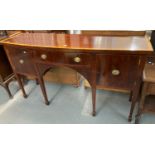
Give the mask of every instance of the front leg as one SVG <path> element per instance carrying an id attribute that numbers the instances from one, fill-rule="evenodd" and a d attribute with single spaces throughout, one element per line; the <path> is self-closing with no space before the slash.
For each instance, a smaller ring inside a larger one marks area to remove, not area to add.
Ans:
<path id="1" fill-rule="evenodd" d="M 25 98 L 27 98 L 27 95 L 24 88 L 23 83 L 20 76 L 21 75 L 15 74 L 17 80 L 20 87 L 22 91 L 24 99 Z"/>
<path id="2" fill-rule="evenodd" d="M 92 112 L 92 116 L 96 116 L 96 85 L 92 85 L 92 104 L 93 108 Z"/>
<path id="3" fill-rule="evenodd" d="M 49 105 L 49 103 L 47 95 L 45 86 L 43 78 L 44 77 L 38 76 L 38 80 L 37 81 L 39 82 L 42 92 L 43 96 L 45 100 L 45 104 L 48 105 Z"/>
<path id="4" fill-rule="evenodd" d="M 13 97 L 10 91 L 8 84 L 5 84 L 4 87 L 9 96 L 10 99 L 14 98 Z"/>
<path id="5" fill-rule="evenodd" d="M 134 109 L 136 104 L 140 89 L 141 82 L 135 82 L 134 87 L 134 89 L 132 91 L 131 106 L 130 111 L 128 118 L 128 122 L 131 122 L 132 121 L 132 117 Z"/>

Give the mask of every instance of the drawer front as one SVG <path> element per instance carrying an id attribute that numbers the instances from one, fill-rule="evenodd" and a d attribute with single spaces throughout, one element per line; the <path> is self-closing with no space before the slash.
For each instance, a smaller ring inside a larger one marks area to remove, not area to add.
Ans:
<path id="1" fill-rule="evenodd" d="M 133 85 L 135 80 L 137 79 L 139 66 L 139 56 L 120 55 L 119 56 L 107 55 L 98 55 L 97 58 L 97 70 L 100 78 L 99 79 L 99 85 L 100 85 L 106 88 L 121 89 L 130 90 Z"/>
<path id="2" fill-rule="evenodd" d="M 12 47 L 7 47 L 7 51 L 11 60 L 13 67 L 15 71 L 22 74 L 22 73 L 25 74 L 35 75 L 35 69 L 33 61 L 33 51 L 28 49 Z"/>
<path id="3" fill-rule="evenodd" d="M 66 65 L 81 66 L 85 66 L 90 67 L 92 59 L 92 56 L 90 54 L 80 53 L 74 52 L 76 53 L 67 52 L 69 53 L 65 52 L 66 53 L 61 52 L 57 52 L 43 51 L 35 51 L 35 60 L 38 62 L 43 63 L 60 64 Z"/>

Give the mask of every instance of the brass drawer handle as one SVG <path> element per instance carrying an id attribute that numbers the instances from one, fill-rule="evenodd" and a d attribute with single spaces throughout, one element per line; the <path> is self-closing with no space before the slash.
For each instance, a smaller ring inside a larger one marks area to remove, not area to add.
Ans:
<path id="1" fill-rule="evenodd" d="M 120 74 L 120 71 L 116 69 L 112 70 L 112 75 L 115 75 L 116 76 Z"/>
<path id="2" fill-rule="evenodd" d="M 19 62 L 20 64 L 24 64 L 24 60 L 22 59 L 20 59 Z"/>
<path id="3" fill-rule="evenodd" d="M 47 57 L 47 55 L 46 54 L 42 54 L 41 57 L 44 61 Z"/>
<path id="4" fill-rule="evenodd" d="M 81 58 L 77 57 L 76 58 L 75 56 L 74 61 L 78 63 L 81 61 Z"/>
<path id="5" fill-rule="evenodd" d="M 28 51 L 23 51 L 24 54 L 28 53 L 26 52 Z"/>

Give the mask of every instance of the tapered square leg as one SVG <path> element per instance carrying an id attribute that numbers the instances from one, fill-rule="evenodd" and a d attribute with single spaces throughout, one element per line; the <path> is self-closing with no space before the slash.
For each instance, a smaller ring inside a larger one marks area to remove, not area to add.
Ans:
<path id="1" fill-rule="evenodd" d="M 24 88 L 23 83 L 21 79 L 20 75 L 17 74 L 15 75 L 20 87 L 22 91 L 24 99 L 25 98 L 27 98 L 27 95 Z"/>
<path id="2" fill-rule="evenodd" d="M 4 87 L 9 96 L 10 99 L 14 98 L 13 97 L 8 86 L 8 84 L 5 84 Z"/>
<path id="3" fill-rule="evenodd" d="M 93 108 L 92 112 L 92 116 L 96 116 L 96 86 L 92 87 L 92 105 L 93 107 L 92 110 Z"/>
<path id="4" fill-rule="evenodd" d="M 45 104 L 48 105 L 49 105 L 49 103 L 47 95 L 45 86 L 44 81 L 42 77 L 38 77 L 38 80 L 37 81 L 39 82 L 41 90 L 42 90 L 42 93 L 45 100 Z"/>

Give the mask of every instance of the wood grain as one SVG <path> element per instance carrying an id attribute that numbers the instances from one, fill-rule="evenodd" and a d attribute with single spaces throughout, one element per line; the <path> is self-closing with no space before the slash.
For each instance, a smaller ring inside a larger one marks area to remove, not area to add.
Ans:
<path id="1" fill-rule="evenodd" d="M 22 33 L 6 40 L 1 42 L 4 46 L 11 64 L 21 87 L 24 96 L 26 95 L 20 79 L 20 75 L 30 75 L 36 78 L 40 85 L 45 102 L 48 106 L 49 103 L 44 83 L 43 76 L 51 69 L 58 67 L 68 67 L 75 70 L 86 78 L 91 86 L 92 90 L 92 115 L 95 116 L 96 112 L 96 88 L 98 84 L 107 87 L 111 87 L 122 88 L 131 91 L 133 95 L 131 98 L 132 102 L 129 116 L 129 120 L 131 121 L 133 112 L 139 93 L 142 72 L 146 61 L 146 57 L 150 54 L 152 54 L 153 49 L 146 37 L 141 36 L 139 37 L 132 36 L 128 37 L 107 37 L 86 35 L 68 34 L 40 33 L 32 32 L 34 33 L 26 32 L 27 33 Z M 24 63 L 20 64 L 20 59 L 24 60 Z M 26 51 L 26 54 L 23 52 Z"/>
<path id="2" fill-rule="evenodd" d="M 149 41 L 144 37 L 140 36 L 140 37 L 135 36 L 121 37 L 101 36 L 82 35 L 80 34 L 65 34 L 45 33 L 22 33 L 14 37 L 6 39 L 0 43 L 4 44 L 9 44 L 22 46 L 35 47 L 53 48 L 62 49 L 77 49 L 86 51 L 88 50 L 95 51 L 96 53 L 97 50 L 101 51 L 106 50 L 110 51 L 112 50 L 117 51 L 122 50 L 126 51 L 130 51 L 130 53 L 134 53 L 138 51 L 151 51 L 153 50 L 151 45 Z"/>
<path id="3" fill-rule="evenodd" d="M 147 33 L 144 31 L 114 31 L 106 30 L 108 31 L 102 30 L 82 30 L 81 32 L 82 34 L 91 35 L 107 36 L 143 36 Z"/>

